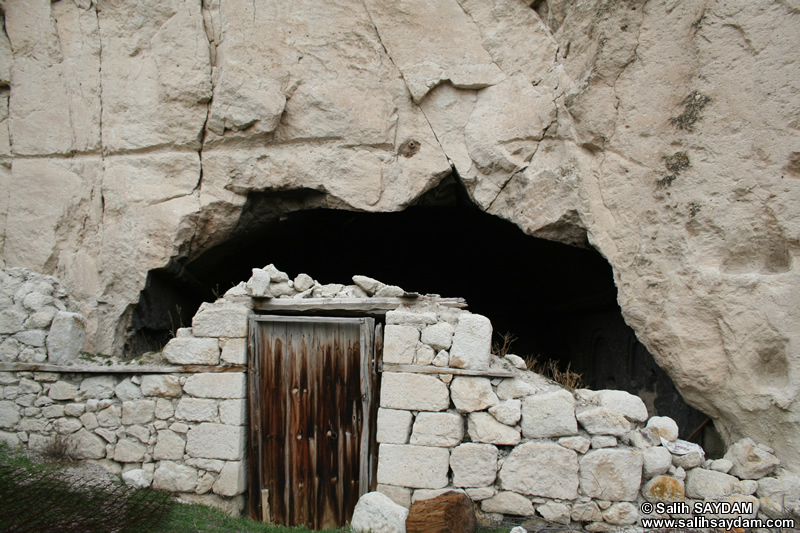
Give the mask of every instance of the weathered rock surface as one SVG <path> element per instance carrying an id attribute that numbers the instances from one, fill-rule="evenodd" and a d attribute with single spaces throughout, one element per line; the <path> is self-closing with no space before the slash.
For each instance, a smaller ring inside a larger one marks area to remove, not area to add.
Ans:
<path id="1" fill-rule="evenodd" d="M 263 9 L 232 0 L 211 3 L 146 0 L 135 6 L 87 2 L 10 2 L 4 8 L 5 30 L 0 51 L 0 205 L 1 263 L 58 275 L 86 318 L 86 350 L 117 354 L 123 346 L 130 315 L 151 270 L 183 265 L 232 237 L 250 192 L 300 191 L 299 202 L 276 201 L 276 215 L 306 206 L 393 212 L 411 204 L 455 168 L 479 208 L 516 223 L 526 234 L 597 248 L 613 266 L 623 316 L 689 402 L 712 416 L 728 444 L 747 436 L 770 445 L 787 469 L 800 472 L 800 450 L 793 442 L 800 390 L 789 378 L 799 372 L 797 245 L 800 234 L 800 149 L 796 146 L 798 98 L 795 37 L 800 31 L 800 18 L 789 2 L 631 2 L 611 10 L 598 0 L 534 2 L 459 0 L 384 2 L 286 3 Z M 227 337 L 243 337 L 212 312 L 196 324 L 196 337 L 220 331 Z M 3 309 L 0 323 L 11 335 L 21 331 L 18 314 Z M 483 364 L 463 359 L 457 333 L 453 338 L 454 365 Z"/>
<path id="2" fill-rule="evenodd" d="M 379 492 L 370 492 L 359 498 L 354 511 L 351 523 L 352 530 L 359 532 L 406 533 L 405 523 L 408 513 L 408 509 L 394 502 L 387 496 Z"/>

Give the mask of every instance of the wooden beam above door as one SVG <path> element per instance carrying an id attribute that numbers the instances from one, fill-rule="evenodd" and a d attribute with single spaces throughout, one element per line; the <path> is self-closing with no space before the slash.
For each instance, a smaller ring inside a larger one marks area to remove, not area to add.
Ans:
<path id="1" fill-rule="evenodd" d="M 361 315 L 384 315 L 389 311 L 405 306 L 409 306 L 424 300 L 427 297 L 397 297 L 393 298 L 385 297 L 357 298 L 265 298 L 253 297 L 254 311 L 260 311 L 282 313 L 324 313 L 328 312 L 345 313 L 351 313 Z M 462 298 L 430 298 L 430 301 L 443 306 L 463 309 L 467 307 L 466 301 Z"/>

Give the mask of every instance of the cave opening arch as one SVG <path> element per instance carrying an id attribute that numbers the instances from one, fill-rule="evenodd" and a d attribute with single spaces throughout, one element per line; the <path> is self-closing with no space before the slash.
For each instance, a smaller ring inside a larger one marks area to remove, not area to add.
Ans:
<path id="1" fill-rule="evenodd" d="M 677 420 L 683 439 L 692 436 L 713 452 L 721 446 L 711 424 L 697 432 L 708 417 L 685 403 L 669 376 L 661 369 L 621 316 L 611 265 L 587 241 L 575 246 L 528 236 L 514 224 L 476 208 L 457 179 L 451 176 L 404 211 L 387 213 L 360 212 L 331 208 L 319 192 L 250 193 L 238 225 L 229 239 L 185 264 L 176 262 L 166 268 L 152 271 L 132 316 L 127 352 L 130 357 L 162 347 L 180 326 L 188 326 L 201 301 L 213 301 L 231 287 L 251 276 L 251 269 L 273 263 L 292 277 L 304 272 L 320 282 L 349 284 L 353 275 L 362 274 L 417 293 L 466 298 L 470 311 L 490 317 L 498 344 L 506 334 L 514 339 L 510 350 L 528 360 L 553 361 L 563 370 L 569 367 L 583 376 L 583 383 L 591 389 L 621 389 L 641 396 L 652 415 L 667 415 Z"/>

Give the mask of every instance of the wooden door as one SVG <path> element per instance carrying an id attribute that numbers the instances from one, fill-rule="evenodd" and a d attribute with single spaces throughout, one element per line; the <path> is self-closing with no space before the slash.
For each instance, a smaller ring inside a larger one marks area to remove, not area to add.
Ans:
<path id="1" fill-rule="evenodd" d="M 339 527 L 349 521 L 358 498 L 369 490 L 372 482 L 371 436 L 371 414 L 373 409 L 375 324 L 372 318 L 292 317 L 255 315 L 251 323 L 251 343 L 249 367 L 250 429 L 250 491 L 251 517 L 285 525 L 303 525 L 313 529 Z"/>

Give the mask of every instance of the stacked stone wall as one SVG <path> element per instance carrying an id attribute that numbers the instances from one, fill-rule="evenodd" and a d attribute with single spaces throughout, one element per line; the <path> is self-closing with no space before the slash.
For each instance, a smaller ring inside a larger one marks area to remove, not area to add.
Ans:
<path id="1" fill-rule="evenodd" d="M 241 301 L 224 300 L 203 305 L 194 318 L 192 327 L 178 330 L 175 338 L 154 359 L 125 362 L 112 357 L 82 354 L 85 321 L 81 315 L 69 312 L 67 296 L 56 279 L 17 268 L 0 271 L 0 318 L 2 370 L 0 374 L 0 440 L 13 447 L 44 451 L 53 446 L 65 447 L 76 458 L 97 462 L 134 487 L 150 487 L 176 492 L 185 500 L 213 505 L 236 515 L 243 511 L 247 474 L 245 451 L 247 435 L 246 338 L 250 309 Z"/>
<path id="2" fill-rule="evenodd" d="M 643 502 L 725 501 L 752 504 L 751 514 L 771 518 L 800 515 L 800 478 L 782 470 L 772 450 L 745 439 L 733 445 L 723 459 L 708 460 L 702 449 L 679 440 L 677 424 L 667 417 L 649 417 L 642 399 L 622 391 L 568 390 L 525 368 L 525 362 L 511 353 L 502 358 L 491 354 L 492 325 L 488 319 L 425 297 L 386 313 L 376 439 L 380 442 L 377 474 L 378 490 L 403 507 L 450 490 L 464 491 L 490 521 L 508 515 L 580 526 L 589 531 L 609 531 L 639 523 Z M 202 305 L 189 328 L 180 329 L 163 350 L 161 366 L 107 361 L 109 367 L 85 362 L 79 355 L 83 332 L 81 316 L 68 311 L 68 300 L 56 279 L 20 269 L 0 270 L 0 441 L 31 449 L 45 449 L 59 437 L 75 446 L 75 456 L 99 463 L 134 485 L 178 492 L 184 500 L 212 504 L 234 514 L 242 512 L 247 484 L 247 416 L 246 343 L 252 296 L 284 298 L 362 298 L 407 295 L 403 289 L 355 275 L 353 285 L 322 285 L 302 273 L 293 280 L 270 265 L 253 271 L 252 279 L 229 290 L 223 299 Z M 66 317 L 69 327 L 58 327 L 59 317 Z"/>
<path id="3" fill-rule="evenodd" d="M 512 515 L 537 522 L 570 523 L 590 531 L 609 531 L 640 524 L 640 518 L 652 516 L 641 512 L 643 503 L 687 502 L 692 510 L 694 502 L 720 501 L 745 503 L 752 510 L 744 517 L 800 517 L 797 497 L 781 491 L 798 485 L 799 479 L 781 469 L 771 449 L 746 439 L 731 447 L 724 459 L 708 460 L 702 448 L 678 439 L 678 426 L 670 417 L 650 416 L 641 398 L 619 390 L 568 390 L 526 369 L 524 361 L 512 354 L 501 358 L 490 354 L 492 329 L 488 318 L 431 304 L 389 312 L 386 319 L 382 382 L 377 427 L 379 445 L 378 490 L 407 509 L 416 500 L 434 497 L 450 490 L 465 491 L 489 521 Z"/>

